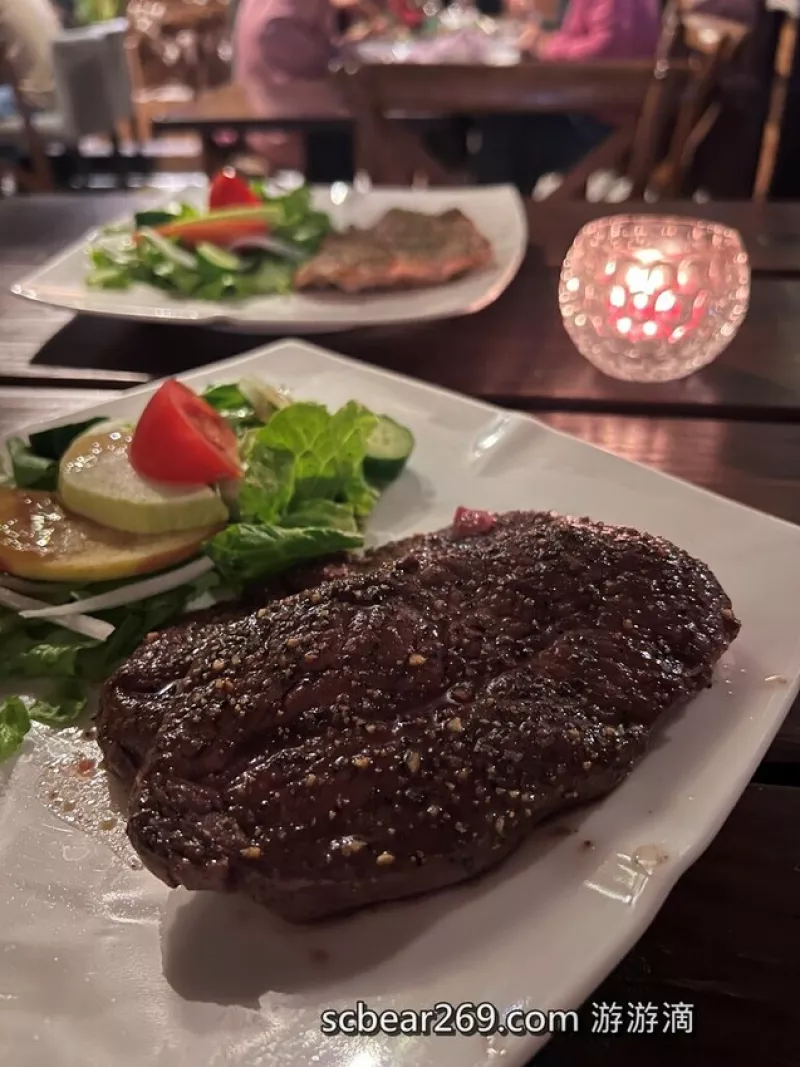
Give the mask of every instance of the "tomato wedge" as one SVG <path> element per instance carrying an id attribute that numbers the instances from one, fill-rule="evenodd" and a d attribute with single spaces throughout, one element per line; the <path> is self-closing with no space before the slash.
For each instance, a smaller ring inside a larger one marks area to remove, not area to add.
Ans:
<path id="1" fill-rule="evenodd" d="M 247 182 L 238 176 L 234 168 L 226 167 L 214 177 L 211 183 L 209 195 L 209 209 L 213 210 L 226 207 L 257 205 L 260 201 Z"/>
<path id="2" fill-rule="evenodd" d="M 168 380 L 160 387 L 147 404 L 136 426 L 130 447 L 130 461 L 137 473 L 151 480 L 184 485 L 207 485 L 226 479 L 241 477 L 236 436 L 225 420 L 198 395 L 178 381 Z"/>

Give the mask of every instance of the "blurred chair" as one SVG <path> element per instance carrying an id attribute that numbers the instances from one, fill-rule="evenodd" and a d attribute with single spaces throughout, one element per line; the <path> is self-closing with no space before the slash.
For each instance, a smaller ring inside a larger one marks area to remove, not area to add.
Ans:
<path id="1" fill-rule="evenodd" d="M 790 82 L 796 59 L 800 21 L 797 11 L 787 9 L 784 14 L 775 52 L 773 77 L 754 187 L 754 198 L 762 202 L 769 198 L 781 146 L 783 124 L 785 119 Z"/>
<path id="2" fill-rule="evenodd" d="M 36 111 L 29 109 L 17 91 L 17 114 L 0 122 L 0 149 L 12 150 L 33 160 L 32 152 L 41 153 L 58 146 L 78 151 L 81 138 L 92 135 L 107 135 L 112 147 L 112 156 L 120 172 L 124 176 L 126 159 L 120 151 L 118 130 L 121 123 L 131 123 L 133 115 L 132 95 L 125 50 L 126 20 L 119 19 L 83 28 L 65 30 L 56 38 L 53 48 L 55 91 L 55 105 L 52 110 Z"/>
<path id="3" fill-rule="evenodd" d="M 166 1 L 159 6 L 130 2 L 129 7 L 130 25 L 127 40 L 128 63 L 133 79 L 133 96 L 137 118 L 139 139 L 150 140 L 153 115 L 187 103 L 219 83 L 221 71 L 229 72 L 230 48 L 229 40 L 236 4 L 225 0 L 209 0 L 201 5 Z M 154 70 L 154 66 L 161 67 L 161 78 Z"/>
<path id="4" fill-rule="evenodd" d="M 720 75 L 749 32 L 748 26 L 701 15 L 684 15 L 682 0 L 670 0 L 666 8 L 662 35 L 655 61 L 596 61 L 584 63 L 524 62 L 509 66 L 405 63 L 365 64 L 347 61 L 335 73 L 356 120 L 357 164 L 378 184 L 408 184 L 420 178 L 430 184 L 452 184 L 454 178 L 429 156 L 417 136 L 396 119 L 435 114 L 460 115 L 567 113 L 618 116 L 618 124 L 606 139 L 569 171 L 548 199 L 563 200 L 584 194 L 589 178 L 598 171 L 615 170 L 628 176 L 631 197 L 641 198 L 647 189 L 666 197 L 684 193 L 694 155 L 719 116 L 716 94 Z"/>
<path id="5" fill-rule="evenodd" d="M 630 185 L 629 197 L 640 200 L 646 193 L 656 198 L 678 198 L 690 195 L 692 166 L 698 150 L 710 134 L 721 114 L 720 83 L 750 33 L 750 25 L 693 12 L 692 0 L 669 0 L 665 7 L 663 27 L 650 81 L 632 138 L 626 144 L 624 134 L 619 137 L 617 159 L 612 160 L 614 133 L 605 144 L 586 156 L 564 179 L 547 201 L 562 201 L 583 193 L 590 177 L 598 171 L 610 167 L 625 175 Z"/>
<path id="6" fill-rule="evenodd" d="M 624 63 L 522 63 L 506 66 L 483 64 L 345 63 L 334 74 L 355 117 L 357 167 L 367 172 L 375 184 L 408 184 L 419 177 L 431 184 L 452 184 L 453 178 L 437 161 L 431 159 L 413 130 L 413 125 L 428 116 L 550 113 L 613 110 L 630 116 L 626 126 L 626 144 L 632 139 L 634 127 L 652 77 L 652 62 Z"/>
<path id="7" fill-rule="evenodd" d="M 11 86 L 17 114 L 10 119 L 0 119 L 0 176 L 10 176 L 15 186 L 29 192 L 45 192 L 54 189 L 53 172 L 47 155 L 44 141 L 34 123 L 31 110 L 20 92 L 16 72 L 0 44 L 0 84 Z M 14 125 L 14 138 L 10 143 L 3 138 L 4 128 L 10 124 Z"/>
<path id="8" fill-rule="evenodd" d="M 659 196 L 678 197 L 690 193 L 691 172 L 695 157 L 722 114 L 721 84 L 751 33 L 751 24 L 694 12 L 692 0 L 671 0 L 665 11 L 662 43 L 658 61 L 667 67 L 678 62 L 688 64 L 688 75 L 684 80 L 681 93 L 672 97 L 655 82 L 652 94 L 661 109 L 662 130 L 672 132 L 666 154 L 658 156 L 658 162 L 647 178 L 650 189 Z M 642 118 L 639 135 L 648 119 L 646 113 Z"/>

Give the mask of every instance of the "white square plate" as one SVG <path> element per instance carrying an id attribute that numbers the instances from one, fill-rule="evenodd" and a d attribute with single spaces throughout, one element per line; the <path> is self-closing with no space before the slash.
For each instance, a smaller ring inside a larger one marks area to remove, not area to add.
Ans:
<path id="1" fill-rule="evenodd" d="M 528 237 L 526 212 L 517 191 L 509 185 L 480 188 L 426 189 L 377 189 L 366 192 L 353 192 L 340 203 L 333 203 L 331 188 L 318 187 L 313 191 L 316 205 L 330 214 L 335 228 L 372 226 L 389 208 L 400 207 L 432 214 L 459 207 L 493 245 L 494 264 L 443 285 L 395 292 L 354 295 L 325 292 L 297 292 L 286 295 L 256 297 L 233 303 L 217 303 L 173 297 L 155 288 L 139 285 L 123 292 L 89 290 L 83 282 L 87 271 L 86 245 L 98 234 L 94 231 L 13 286 L 11 292 L 25 298 L 80 312 L 148 321 L 221 325 L 245 330 L 286 333 L 326 332 L 366 326 L 440 319 L 474 313 L 496 300 L 515 277 L 526 251 Z M 179 198 L 199 204 L 206 195 L 204 191 L 188 190 Z"/>
<path id="2" fill-rule="evenodd" d="M 800 529 L 623 460 L 547 428 L 538 422 L 336 357 L 299 341 L 287 341 L 184 377 L 195 387 L 257 374 L 333 406 L 354 397 L 411 425 L 419 443 L 409 470 L 381 501 L 371 526 L 377 542 L 446 524 L 456 507 L 556 509 L 638 527 L 670 538 L 713 566 L 743 621 L 742 633 L 720 667 L 717 683 L 662 728 L 650 754 L 621 787 L 600 803 L 557 820 L 577 831 L 566 837 L 545 827 L 507 863 L 475 883 L 316 926 L 291 928 L 243 900 L 169 889 L 110 850 L 116 831 L 102 841 L 66 824 L 39 799 L 53 786 L 45 767 L 48 753 L 89 751 L 88 742 L 32 737 L 7 775 L 0 817 L 0 1062 L 28 1067 L 433 1067 L 520 1067 L 542 1039 L 509 1037 L 322 1037 L 319 1012 L 364 1000 L 378 1010 L 490 1001 L 502 1012 L 513 1006 L 569 1010 L 587 996 L 642 934 L 680 874 L 700 855 L 732 808 L 791 704 L 800 680 Z M 136 414 L 153 385 L 87 410 L 86 414 Z M 85 789 L 105 789 L 101 775 Z"/>

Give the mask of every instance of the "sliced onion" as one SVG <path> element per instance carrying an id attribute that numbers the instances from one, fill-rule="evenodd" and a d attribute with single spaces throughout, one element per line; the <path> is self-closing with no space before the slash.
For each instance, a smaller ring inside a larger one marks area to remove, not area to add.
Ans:
<path id="1" fill-rule="evenodd" d="M 242 394 L 253 408 L 257 417 L 263 422 L 267 422 L 276 411 L 288 406 L 292 403 L 292 399 L 279 390 L 257 379 L 247 378 L 239 381 L 238 386 Z"/>
<path id="2" fill-rule="evenodd" d="M 0 578 L 0 587 L 23 593 L 29 593 L 34 595 L 45 594 L 49 591 L 52 592 L 53 586 L 53 582 L 38 581 L 34 581 L 17 577 L 12 575 L 3 574 Z"/>
<path id="3" fill-rule="evenodd" d="M 70 614 L 68 618 L 55 620 L 57 624 L 73 632 L 104 642 L 115 630 L 114 626 L 102 620 L 78 613 Z M 32 617 L 47 616 L 53 607 L 33 598 L 22 595 L 3 586 L 0 586 L 0 605 L 17 610 L 22 617 Z"/>
<path id="4" fill-rule="evenodd" d="M 272 236 L 252 236 L 239 239 L 230 245 L 229 250 L 233 252 L 262 251 L 279 255 L 299 263 L 306 258 L 306 253 L 295 245 Z"/>
<path id="5" fill-rule="evenodd" d="M 102 611 L 136 602 L 171 590 L 195 580 L 213 569 L 213 563 L 208 557 L 202 557 L 174 570 L 97 595 L 69 603 L 54 605 L 37 604 L 30 609 L 19 612 L 23 618 L 50 618 L 58 620 L 88 611 Z"/>

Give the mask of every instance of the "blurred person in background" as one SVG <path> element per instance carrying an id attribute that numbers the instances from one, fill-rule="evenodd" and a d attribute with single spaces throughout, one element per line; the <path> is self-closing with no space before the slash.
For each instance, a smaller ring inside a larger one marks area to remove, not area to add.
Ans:
<path id="1" fill-rule="evenodd" d="M 20 93 L 26 103 L 34 110 L 45 109 L 53 105 L 55 89 L 52 50 L 53 42 L 61 28 L 59 18 L 49 0 L 0 0 L 0 56 L 12 70 Z M 11 85 L 0 85 L 0 117 L 7 117 L 16 111 L 16 100 Z"/>
<path id="2" fill-rule="evenodd" d="M 305 109 L 318 107 L 321 113 L 329 113 L 337 104 L 336 91 L 328 76 L 330 63 L 337 55 L 344 22 L 362 19 L 362 26 L 368 26 L 379 18 L 378 8 L 369 0 L 238 0 L 234 32 L 234 78 L 243 88 L 249 104 L 258 113 L 264 115 L 296 106 Z M 350 179 L 353 168 L 352 139 L 348 133 L 313 134 L 315 161 L 313 180 L 324 182 Z M 290 169 L 308 172 L 301 138 L 294 134 L 275 133 L 251 136 L 250 145 L 266 162 L 270 170 Z"/>
<path id="3" fill-rule="evenodd" d="M 505 7 L 505 13 L 512 18 L 524 21 L 533 21 L 550 31 L 560 27 L 570 0 L 507 0 Z"/>
<path id="4" fill-rule="evenodd" d="M 521 47 L 539 60 L 580 61 L 619 59 L 640 59 L 654 55 L 660 32 L 662 12 L 660 0 L 568 0 L 558 29 L 548 30 L 539 22 L 531 25 L 523 36 Z"/>
<path id="5" fill-rule="evenodd" d="M 560 23 L 555 29 L 548 28 L 534 0 L 528 0 L 529 23 L 520 37 L 520 48 L 535 59 L 547 62 L 590 62 L 594 60 L 644 59 L 654 56 L 661 29 L 662 0 L 569 0 L 565 7 L 553 9 Z M 512 180 L 524 195 L 530 195 L 541 177 L 549 173 L 567 171 L 609 135 L 613 126 L 592 115 L 532 114 L 491 117 L 478 124 L 482 143 L 474 161 L 475 178 L 482 184 L 495 184 Z M 526 0 L 514 0 L 517 11 L 525 10 Z"/>

